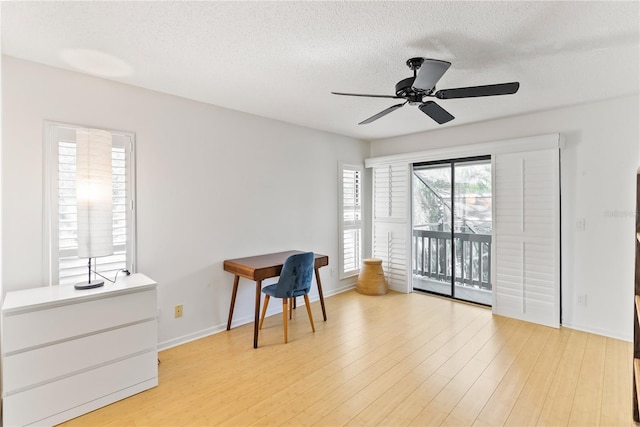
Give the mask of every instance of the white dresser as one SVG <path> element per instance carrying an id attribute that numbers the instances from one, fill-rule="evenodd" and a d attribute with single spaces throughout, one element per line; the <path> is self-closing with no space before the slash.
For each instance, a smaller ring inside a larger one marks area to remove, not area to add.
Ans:
<path id="1" fill-rule="evenodd" d="M 5 427 L 27 425 L 54 425 L 153 387 L 158 385 L 157 356 L 157 283 L 141 274 L 119 277 L 116 284 L 107 283 L 101 288 L 86 290 L 75 290 L 73 286 L 44 287 L 6 293 L 2 308 L 2 375 L 3 419 Z"/>

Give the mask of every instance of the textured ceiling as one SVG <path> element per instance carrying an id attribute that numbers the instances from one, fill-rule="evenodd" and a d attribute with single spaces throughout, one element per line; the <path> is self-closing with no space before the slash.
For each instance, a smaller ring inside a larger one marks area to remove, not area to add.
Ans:
<path id="1" fill-rule="evenodd" d="M 434 2 L 5 2 L 1 3 L 2 53 L 57 67 L 99 75 L 108 79 L 292 123 L 365 139 L 376 139 L 587 102 L 634 93 L 639 91 L 639 2 Z M 408 105 L 366 126 L 356 123 L 392 105 L 398 100 L 334 96 L 330 91 L 393 94 L 395 82 L 412 75 L 404 61 L 417 56 L 446 60 L 453 64 L 437 85 L 439 89 L 514 81 L 520 81 L 520 92 L 511 96 L 436 101 L 456 117 L 450 124 L 438 125 L 414 106 Z"/>

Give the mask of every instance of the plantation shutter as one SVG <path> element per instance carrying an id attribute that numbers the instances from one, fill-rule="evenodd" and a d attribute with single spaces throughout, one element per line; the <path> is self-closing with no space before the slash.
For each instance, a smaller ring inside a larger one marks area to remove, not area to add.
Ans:
<path id="1" fill-rule="evenodd" d="M 402 292 L 409 292 L 409 280 L 408 276 L 409 266 L 407 259 L 408 232 L 410 228 L 408 224 L 409 166 L 406 162 L 376 166 L 373 169 L 373 215 L 373 227 L 372 252 L 373 258 L 382 259 L 382 266 L 390 288 Z"/>
<path id="2" fill-rule="evenodd" d="M 494 159 L 495 221 L 494 227 L 495 267 L 494 302 L 493 307 L 494 313 L 558 328 L 560 320 L 560 238 L 559 149 L 545 149 L 536 151 L 494 155 Z"/>
<path id="3" fill-rule="evenodd" d="M 340 260 L 340 278 L 344 278 L 359 274 L 362 255 L 363 224 L 362 209 L 362 167 L 358 166 L 341 164 L 340 171 L 341 175 L 340 198 L 341 205 L 340 220 L 340 240 L 341 242 L 339 254 Z"/>
<path id="4" fill-rule="evenodd" d="M 76 156 L 75 127 L 62 125 L 49 124 L 48 158 L 49 178 L 48 202 L 49 254 L 45 257 L 48 261 L 49 281 L 52 285 L 72 284 L 85 280 L 87 276 L 87 259 L 78 258 L 76 196 L 75 177 Z M 112 133 L 112 190 L 113 212 L 113 254 L 105 257 L 94 258 L 92 263 L 95 270 L 112 279 L 118 271 L 125 268 L 133 271 L 134 231 L 133 176 L 133 136 L 129 134 Z"/>

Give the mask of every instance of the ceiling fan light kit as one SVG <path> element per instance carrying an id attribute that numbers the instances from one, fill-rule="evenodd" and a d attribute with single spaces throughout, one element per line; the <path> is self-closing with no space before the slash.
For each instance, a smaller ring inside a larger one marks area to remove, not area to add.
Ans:
<path id="1" fill-rule="evenodd" d="M 359 125 L 370 123 L 392 112 L 408 103 L 412 105 L 417 105 L 420 110 L 439 124 L 443 124 L 455 119 L 450 113 L 433 101 L 425 101 L 425 97 L 434 97 L 440 99 L 455 99 L 515 94 L 519 88 L 519 83 L 515 82 L 467 87 L 447 89 L 435 91 L 435 85 L 449 68 L 452 64 L 446 61 L 418 57 L 407 59 L 406 64 L 413 72 L 413 77 L 406 78 L 398 82 L 395 87 L 395 95 L 360 94 L 340 92 L 330 92 L 333 94 L 347 96 L 399 99 L 405 99 L 404 103 L 394 105 L 362 121 Z"/>

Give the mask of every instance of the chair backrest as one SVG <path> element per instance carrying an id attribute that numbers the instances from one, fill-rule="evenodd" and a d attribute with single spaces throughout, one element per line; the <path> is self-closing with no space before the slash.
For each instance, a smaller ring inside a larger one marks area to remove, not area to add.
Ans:
<path id="1" fill-rule="evenodd" d="M 308 252 L 289 256 L 285 261 L 275 291 L 275 296 L 279 298 L 287 298 L 304 295 L 308 293 L 310 289 L 313 274 L 315 257 L 313 252 Z"/>

